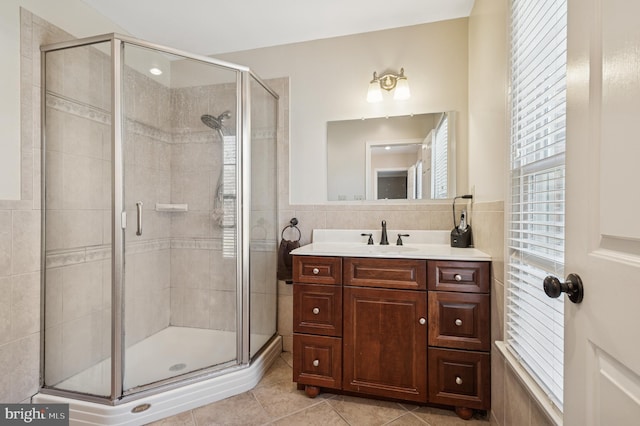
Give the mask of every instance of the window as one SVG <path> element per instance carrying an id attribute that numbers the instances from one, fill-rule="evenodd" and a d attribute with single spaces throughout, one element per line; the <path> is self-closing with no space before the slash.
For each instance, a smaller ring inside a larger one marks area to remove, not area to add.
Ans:
<path id="1" fill-rule="evenodd" d="M 558 407 L 562 411 L 564 330 L 563 298 L 551 299 L 544 294 L 542 282 L 546 275 L 552 274 L 562 279 L 564 275 L 564 204 L 566 80 L 566 39 L 567 7 L 566 0 L 512 0 L 511 7 L 510 169 L 510 215 L 509 219 L 506 312 L 506 345 Z"/>

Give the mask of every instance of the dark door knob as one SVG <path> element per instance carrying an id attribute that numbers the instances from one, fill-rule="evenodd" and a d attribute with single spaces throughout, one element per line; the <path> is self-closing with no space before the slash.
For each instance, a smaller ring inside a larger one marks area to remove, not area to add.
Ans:
<path id="1" fill-rule="evenodd" d="M 571 302 L 578 304 L 582 302 L 584 295 L 584 291 L 581 278 L 576 274 L 569 274 L 566 279 L 566 282 L 562 282 L 557 278 L 553 276 L 547 276 L 543 282 L 544 290 L 547 296 L 553 298 L 559 297 L 562 292 L 566 292 Z"/>

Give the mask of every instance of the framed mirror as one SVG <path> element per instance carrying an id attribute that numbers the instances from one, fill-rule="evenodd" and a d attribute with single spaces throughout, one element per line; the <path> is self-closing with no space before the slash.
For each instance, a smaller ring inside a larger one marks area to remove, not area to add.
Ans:
<path id="1" fill-rule="evenodd" d="M 327 123 L 327 201 L 378 200 L 423 200 L 452 198 L 456 191 L 456 157 L 455 112 L 444 112 L 355 120 L 331 121 Z"/>

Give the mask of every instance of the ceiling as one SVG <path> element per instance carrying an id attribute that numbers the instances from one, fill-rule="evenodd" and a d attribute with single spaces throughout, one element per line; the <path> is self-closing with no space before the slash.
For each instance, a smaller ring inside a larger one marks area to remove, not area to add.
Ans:
<path id="1" fill-rule="evenodd" d="M 82 0 L 132 35 L 141 39 L 194 53 L 206 55 L 238 51 L 414 25 L 469 16 L 474 0 L 213 0 Z"/>

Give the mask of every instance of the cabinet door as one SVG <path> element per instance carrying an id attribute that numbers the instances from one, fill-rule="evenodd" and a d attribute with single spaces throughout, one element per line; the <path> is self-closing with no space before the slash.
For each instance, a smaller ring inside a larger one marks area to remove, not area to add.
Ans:
<path id="1" fill-rule="evenodd" d="M 294 293 L 293 330 L 296 333 L 302 333 L 317 334 L 329 336 L 342 336 L 342 287 L 333 285 L 302 284 L 294 283 Z"/>
<path id="2" fill-rule="evenodd" d="M 490 296 L 486 294 L 439 292 L 430 291 L 428 295 L 428 307 L 430 319 L 429 324 L 429 345 L 442 347 L 484 351 L 490 351 Z"/>
<path id="3" fill-rule="evenodd" d="M 427 328 L 426 321 L 427 307 L 426 292 L 418 291 L 350 287 L 345 286 L 343 296 L 344 307 L 343 342 L 343 389 L 351 391 L 380 396 L 420 402 L 427 402 Z"/>
<path id="4" fill-rule="evenodd" d="M 293 266 L 292 277 L 294 282 L 331 285 L 340 285 L 342 281 L 342 258 L 338 257 L 314 256 L 293 256 Z"/>
<path id="5" fill-rule="evenodd" d="M 340 338 L 299 334 L 294 334 L 293 339 L 294 348 L 293 367 L 293 381 L 300 384 L 339 389 L 341 382 L 341 356 L 342 342 Z"/>
<path id="6" fill-rule="evenodd" d="M 429 392 L 429 402 L 436 404 L 442 404 L 468 408 L 488 410 L 491 406 L 490 398 L 491 394 L 490 375 L 490 353 L 430 348 L 429 353 L 429 371 L 430 375 Z"/>
<path id="7" fill-rule="evenodd" d="M 353 258 L 344 258 L 344 285 L 348 285 L 362 287 L 371 287 L 410 290 L 426 290 L 427 285 L 426 272 L 426 261 L 422 260 L 408 259 Z"/>
<path id="8" fill-rule="evenodd" d="M 450 261 L 427 261 L 428 289 L 430 290 L 472 293 L 488 293 L 490 290 L 490 262 Z"/>

